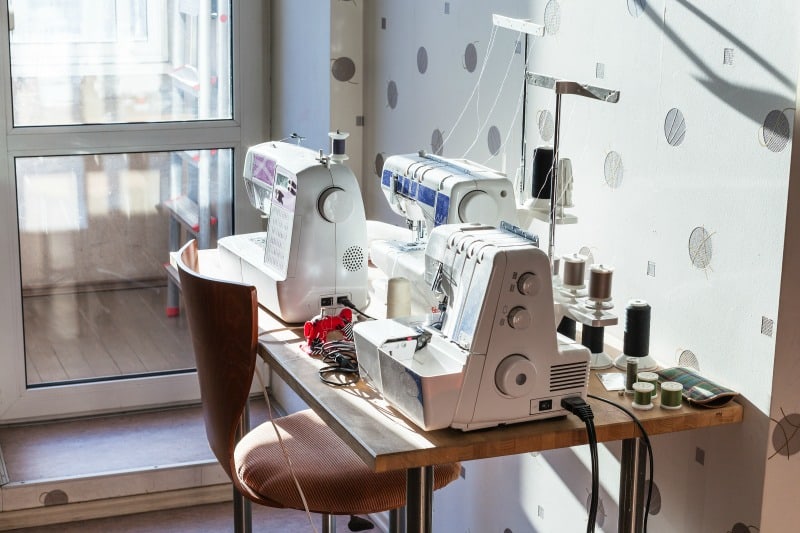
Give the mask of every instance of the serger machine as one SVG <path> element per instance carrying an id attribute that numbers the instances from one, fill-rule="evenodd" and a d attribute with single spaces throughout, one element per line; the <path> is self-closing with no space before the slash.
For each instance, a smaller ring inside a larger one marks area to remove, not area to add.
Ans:
<path id="1" fill-rule="evenodd" d="M 395 231 L 395 238 L 373 240 L 370 244 L 370 257 L 373 263 L 390 277 L 404 276 L 416 285 L 424 277 L 424 250 L 428 234 L 438 225 L 459 223 L 477 223 L 499 226 L 502 220 L 517 225 L 516 203 L 511 181 L 503 175 L 487 167 L 465 159 L 448 159 L 421 151 L 414 154 L 392 155 L 385 160 L 381 178 L 381 188 L 392 210 L 405 218 L 407 226 L 412 230 L 412 234 L 403 233 L 402 237 Z M 430 300 L 429 291 L 418 291 L 422 299 Z"/>
<path id="2" fill-rule="evenodd" d="M 344 157 L 334 155 L 324 156 L 306 148 L 282 142 L 266 142 L 250 148 L 246 154 L 244 178 L 250 202 L 268 219 L 266 232 L 229 236 L 218 241 L 224 269 L 234 278 L 256 286 L 259 302 L 286 322 L 304 322 L 326 309 L 334 312 L 345 298 L 357 307 L 365 306 L 367 298 L 367 239 L 364 207 L 358 183 L 352 171 L 340 162 Z"/>
<path id="3" fill-rule="evenodd" d="M 522 234 L 489 226 L 456 224 L 439 226 L 431 232 L 425 253 L 425 279 L 442 298 L 445 310 L 433 324 L 408 318 L 378 320 L 358 323 L 353 327 L 361 375 L 393 405 L 425 431 L 447 427 L 469 430 L 564 415 L 560 399 L 572 396 L 586 397 L 590 354 L 588 349 L 556 333 L 550 267 L 547 255 Z"/>

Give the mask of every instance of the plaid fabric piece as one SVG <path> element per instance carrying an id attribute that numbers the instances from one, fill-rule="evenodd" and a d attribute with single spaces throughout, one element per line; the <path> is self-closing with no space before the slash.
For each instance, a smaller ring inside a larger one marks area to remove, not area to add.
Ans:
<path id="1" fill-rule="evenodd" d="M 661 382 L 669 381 L 680 382 L 683 386 L 683 397 L 692 404 L 708 407 L 719 407 L 725 404 L 739 393 L 713 382 L 698 374 L 692 369 L 684 367 L 673 367 L 656 371 L 659 376 Z"/>

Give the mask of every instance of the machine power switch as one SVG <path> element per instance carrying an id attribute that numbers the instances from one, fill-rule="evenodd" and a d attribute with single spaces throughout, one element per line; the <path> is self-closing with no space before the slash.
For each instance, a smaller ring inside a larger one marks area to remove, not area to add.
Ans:
<path id="1" fill-rule="evenodd" d="M 522 295 L 529 296 L 535 296 L 538 292 L 540 288 L 540 284 L 536 275 L 530 272 L 526 272 L 519 277 L 517 283 L 517 288 Z"/>
<path id="2" fill-rule="evenodd" d="M 523 307 L 515 307 L 508 313 L 508 322 L 511 327 L 515 329 L 520 329 L 520 330 L 528 328 L 532 322 L 532 317 L 529 311 Z"/>

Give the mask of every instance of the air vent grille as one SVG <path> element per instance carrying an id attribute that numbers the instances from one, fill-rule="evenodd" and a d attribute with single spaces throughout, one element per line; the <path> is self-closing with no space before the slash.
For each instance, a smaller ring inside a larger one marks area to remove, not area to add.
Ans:
<path id="1" fill-rule="evenodd" d="M 555 365 L 550 366 L 550 392 L 557 392 L 577 388 L 583 388 L 588 378 L 588 363 L 584 362 Z"/>

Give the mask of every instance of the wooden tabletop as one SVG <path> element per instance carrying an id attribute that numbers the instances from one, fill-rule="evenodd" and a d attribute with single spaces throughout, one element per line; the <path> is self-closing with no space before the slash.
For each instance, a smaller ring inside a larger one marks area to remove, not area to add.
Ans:
<path id="1" fill-rule="evenodd" d="M 425 432 L 397 412 L 374 390 L 362 382 L 349 387 L 331 387 L 320 380 L 317 371 L 323 364 L 300 349 L 304 341 L 302 327 L 290 327 L 262 308 L 259 312 L 260 341 L 259 353 L 271 367 L 273 373 L 282 379 L 375 471 L 413 468 L 437 464 L 568 447 L 587 443 L 585 425 L 574 416 L 521 423 L 501 427 L 464 432 L 453 429 L 447 429 Z M 680 410 L 665 410 L 656 406 L 652 410 L 635 412 L 648 433 L 652 435 L 741 422 L 743 414 L 742 406 L 734 401 L 723 407 L 714 409 L 691 407 L 684 402 Z M 638 429 L 625 413 L 600 401 L 590 399 L 598 440 L 602 442 L 638 437 Z M 630 409 L 630 397 L 606 391 L 593 370 L 589 383 L 589 393 L 612 400 Z M 220 270 L 216 250 L 201 250 L 201 271 L 209 276 L 226 277 Z M 371 276 L 371 292 L 381 285 Z M 370 309 L 374 317 L 379 315 Z"/>
<path id="2" fill-rule="evenodd" d="M 453 429 L 422 431 L 392 408 L 376 391 L 361 381 L 356 386 L 332 387 L 320 381 L 317 372 L 323 363 L 300 350 L 303 340 L 302 328 L 287 327 L 266 311 L 262 311 L 258 322 L 265 332 L 260 336 L 259 353 L 271 367 L 273 372 L 282 379 L 375 471 L 412 468 L 436 464 L 568 447 L 588 443 L 584 423 L 573 416 L 515 424 L 501 427 L 465 432 Z M 656 405 L 651 411 L 635 411 L 649 435 L 653 435 L 741 422 L 743 409 L 736 401 L 717 409 L 690 407 L 685 402 L 679 410 L 663 410 Z M 638 437 L 638 429 L 622 410 L 590 398 L 598 440 L 602 442 Z M 592 370 L 589 393 L 620 403 L 630 410 L 630 397 L 607 391 Z"/>

